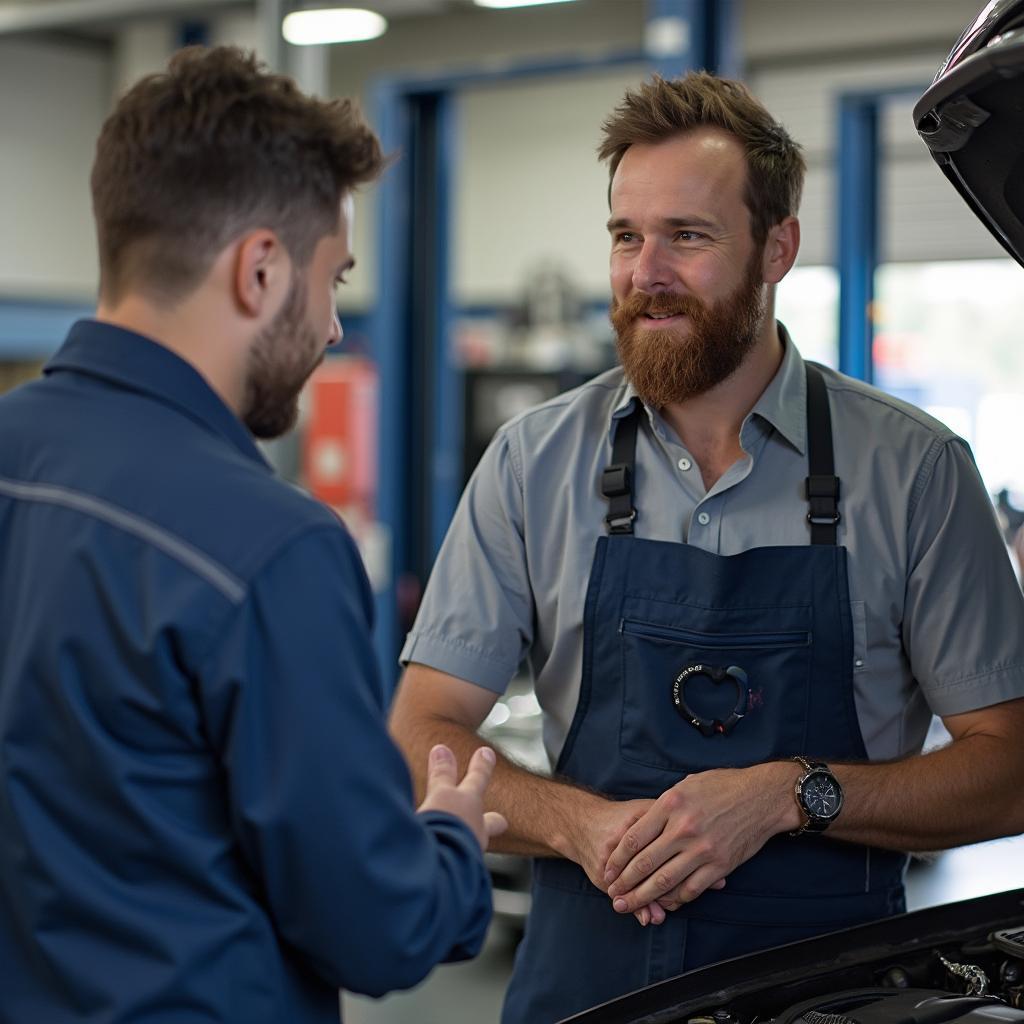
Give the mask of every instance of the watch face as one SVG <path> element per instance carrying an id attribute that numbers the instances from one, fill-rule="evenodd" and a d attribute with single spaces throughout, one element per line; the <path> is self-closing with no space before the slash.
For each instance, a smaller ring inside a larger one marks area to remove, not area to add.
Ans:
<path id="1" fill-rule="evenodd" d="M 804 781 L 801 792 L 803 805 L 814 818 L 829 819 L 838 814 L 842 803 L 842 794 L 834 778 L 830 775 L 822 772 L 813 773 Z"/>

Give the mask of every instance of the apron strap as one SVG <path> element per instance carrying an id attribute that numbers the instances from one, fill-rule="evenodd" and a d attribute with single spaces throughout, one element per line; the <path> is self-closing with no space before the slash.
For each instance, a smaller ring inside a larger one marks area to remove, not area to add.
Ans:
<path id="1" fill-rule="evenodd" d="M 840 482 L 834 471 L 833 443 L 830 410 L 826 385 L 820 369 L 808 361 L 805 365 L 807 385 L 807 423 L 809 476 L 805 480 L 805 495 L 809 505 L 807 519 L 811 526 L 811 543 L 815 545 L 835 545 L 837 541 L 837 525 L 841 518 L 838 508 Z"/>
<path id="2" fill-rule="evenodd" d="M 613 444 L 612 463 L 602 473 L 601 490 L 608 503 L 608 513 L 605 518 L 606 528 L 611 535 L 621 534 L 632 535 L 634 531 L 633 524 L 638 514 L 632 502 L 632 478 L 635 461 L 636 439 L 642 405 L 638 400 L 634 400 L 633 408 L 627 416 L 620 420 L 616 427 Z"/>
<path id="3" fill-rule="evenodd" d="M 809 474 L 805 482 L 805 495 L 810 507 L 806 517 L 811 527 L 811 543 L 815 545 L 837 545 L 837 525 L 841 517 L 838 508 L 840 482 L 834 471 L 833 443 L 830 411 L 826 386 L 819 368 L 808 361 L 805 365 L 807 385 L 807 425 Z M 635 399 L 633 409 L 617 423 L 613 442 L 612 463 L 602 472 L 601 491 L 608 503 L 608 513 L 604 519 L 608 533 L 614 535 L 633 535 L 637 511 L 633 504 L 632 479 L 635 462 L 635 449 L 642 404 Z"/>

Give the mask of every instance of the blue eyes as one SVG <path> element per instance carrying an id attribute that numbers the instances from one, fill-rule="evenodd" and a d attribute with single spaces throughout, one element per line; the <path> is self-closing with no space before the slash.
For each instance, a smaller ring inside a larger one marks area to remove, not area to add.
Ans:
<path id="1" fill-rule="evenodd" d="M 708 236 L 701 232 L 690 230 L 681 230 L 674 233 L 672 237 L 672 241 L 693 242 L 706 239 Z M 637 234 L 630 232 L 623 232 L 614 236 L 614 243 L 619 244 L 628 245 L 637 243 L 641 240 Z"/>

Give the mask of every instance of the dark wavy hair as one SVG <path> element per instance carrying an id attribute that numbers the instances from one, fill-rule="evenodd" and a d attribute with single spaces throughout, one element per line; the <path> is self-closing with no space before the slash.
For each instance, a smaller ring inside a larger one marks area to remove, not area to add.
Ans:
<path id="1" fill-rule="evenodd" d="M 626 150 L 635 143 L 657 143 L 702 127 L 716 127 L 734 136 L 745 149 L 748 169 L 745 200 L 750 212 L 753 239 L 760 247 L 766 242 L 768 230 L 799 209 L 806 168 L 801 148 L 742 83 L 700 71 L 670 81 L 658 76 L 630 91 L 603 124 L 603 138 L 598 150 L 600 160 L 608 160 L 612 179 Z"/>
<path id="2" fill-rule="evenodd" d="M 172 302 L 188 294 L 202 281 L 223 246 L 246 231 L 260 226 L 276 231 L 298 267 L 307 265 L 317 241 L 337 229 L 339 204 L 343 194 L 379 176 L 385 163 L 378 140 L 350 99 L 321 100 L 304 95 L 291 78 L 269 73 L 253 55 L 231 47 L 191 47 L 175 54 L 165 72 L 146 76 L 124 95 L 101 129 L 90 179 L 99 246 L 101 296 L 115 302 L 129 289 L 138 289 L 158 301 Z"/>

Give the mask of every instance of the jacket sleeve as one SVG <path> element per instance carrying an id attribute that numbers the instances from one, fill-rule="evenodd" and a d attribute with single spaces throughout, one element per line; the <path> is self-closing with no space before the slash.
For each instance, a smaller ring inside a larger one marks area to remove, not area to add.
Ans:
<path id="1" fill-rule="evenodd" d="M 387 735 L 383 692 L 370 640 L 371 594 L 354 545 L 342 527 L 324 526 L 293 540 L 264 566 L 202 671 L 201 694 L 209 734 L 225 770 L 230 820 L 244 858 L 262 888 L 267 908 L 279 933 L 330 984 L 375 996 L 419 983 L 437 962 L 474 956 L 481 947 L 491 913 L 490 885 L 480 848 L 471 832 L 455 817 L 442 813 L 416 814 L 410 777 L 402 756 Z"/>

